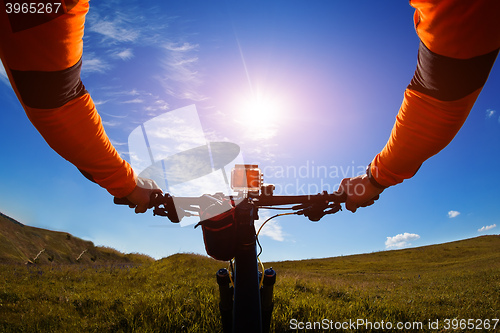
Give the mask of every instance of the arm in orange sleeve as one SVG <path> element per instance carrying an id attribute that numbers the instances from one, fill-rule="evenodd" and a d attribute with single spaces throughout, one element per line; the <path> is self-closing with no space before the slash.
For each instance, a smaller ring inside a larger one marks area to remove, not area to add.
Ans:
<path id="1" fill-rule="evenodd" d="M 136 188 L 136 177 L 130 165 L 121 158 L 110 142 L 104 130 L 100 117 L 90 96 L 81 82 L 80 76 L 85 16 L 88 11 L 88 0 L 64 0 L 58 13 L 42 14 L 7 14 L 3 7 L 0 16 L 0 55 L 12 86 L 30 120 L 51 147 L 59 154 L 78 168 L 86 175 L 117 197 L 126 197 Z"/>
<path id="2" fill-rule="evenodd" d="M 368 175 L 372 185 L 382 188 L 398 184 L 404 180 L 413 177 L 423 162 L 440 151 L 450 143 L 465 121 L 487 79 L 498 53 L 500 45 L 500 22 L 497 18 L 500 13 L 500 1 L 492 0 L 479 0 L 472 2 L 453 0 L 430 1 L 412 0 L 411 4 L 416 8 L 415 17 L 415 25 L 421 41 L 419 49 L 417 68 L 410 84 L 405 91 L 404 98 L 389 139 L 382 151 L 373 159 L 368 170 Z"/>
<path id="3" fill-rule="evenodd" d="M 87 93 L 66 103 L 63 107 L 54 109 L 36 109 L 25 106 L 26 113 L 31 121 L 53 150 L 73 164 L 85 174 L 90 175 L 92 180 L 107 190 L 111 194 L 117 197 L 125 197 L 132 192 L 136 184 L 134 172 L 128 163 L 121 158 L 109 140 L 102 125 L 101 119 L 89 94 Z"/>
<path id="4" fill-rule="evenodd" d="M 479 90 L 459 100 L 451 102 L 444 102 L 414 90 L 406 89 L 403 102 L 398 114 L 389 140 L 381 152 L 375 157 L 370 166 L 371 175 L 379 185 L 386 187 L 400 183 L 405 179 L 412 178 L 423 162 L 440 151 L 450 143 L 465 121 L 479 93 Z"/>

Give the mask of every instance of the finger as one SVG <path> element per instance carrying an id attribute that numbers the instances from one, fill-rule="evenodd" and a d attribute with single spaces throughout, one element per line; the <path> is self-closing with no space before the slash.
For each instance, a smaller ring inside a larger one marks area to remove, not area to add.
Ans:
<path id="1" fill-rule="evenodd" d="M 147 210 L 147 206 L 145 205 L 138 205 L 137 207 L 136 205 L 135 212 L 136 214 L 141 213 L 145 213 Z"/>
<path id="2" fill-rule="evenodd" d="M 160 198 L 163 198 L 162 194 L 163 192 L 161 191 L 156 190 L 152 191 L 150 195 L 150 199 L 148 204 L 148 208 L 152 208 L 156 205 L 160 204 Z"/>
<path id="3" fill-rule="evenodd" d="M 358 207 L 356 203 L 351 200 L 347 199 L 345 204 L 345 208 L 353 213 L 355 213 Z"/>
<path id="4" fill-rule="evenodd" d="M 358 206 L 361 207 L 366 207 L 374 204 L 375 201 L 374 200 L 370 200 Z"/>
<path id="5" fill-rule="evenodd" d="M 377 195 L 371 199 L 360 205 L 358 206 L 361 207 L 366 207 L 374 204 L 376 200 L 380 199 L 379 198 L 379 195 Z"/>

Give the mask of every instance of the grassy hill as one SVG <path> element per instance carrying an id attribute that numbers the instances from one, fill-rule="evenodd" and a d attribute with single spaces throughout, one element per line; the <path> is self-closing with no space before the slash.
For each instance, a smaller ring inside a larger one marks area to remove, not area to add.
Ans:
<path id="1" fill-rule="evenodd" d="M 380 333 L 373 325 L 402 323 L 410 326 L 396 332 L 466 332 L 472 330 L 459 328 L 469 322 L 462 320 L 475 319 L 471 324 L 485 328 L 487 321 L 491 331 L 498 331 L 500 327 L 500 236 L 485 236 L 466 240 L 417 248 L 323 259 L 267 263 L 266 267 L 273 266 L 279 275 L 275 288 L 275 308 L 272 321 L 272 332 L 298 332 L 293 323 L 322 323 L 325 319 L 334 323 L 347 323 L 361 319 L 366 325 L 337 330 L 310 329 L 306 332 L 340 331 L 345 332 L 371 331 Z M 227 265 L 203 256 L 190 254 L 177 254 L 154 262 L 137 265 L 96 266 L 92 265 L 0 265 L 0 332 L 218 332 L 221 328 L 218 312 L 218 292 L 214 275 L 217 269 Z M 432 322 L 438 324 L 438 329 L 429 326 Z"/>
<path id="2" fill-rule="evenodd" d="M 283 271 L 304 272 L 313 276 L 320 275 L 329 275 L 333 274 L 341 276 L 345 274 L 354 275 L 375 274 L 375 273 L 412 275 L 423 277 L 427 274 L 431 274 L 438 270 L 442 272 L 447 271 L 467 270 L 471 271 L 488 267 L 499 267 L 500 261 L 500 235 L 489 235 L 469 239 L 434 245 L 413 248 L 339 257 L 298 261 L 293 261 L 276 263 Z"/>
<path id="3" fill-rule="evenodd" d="M 430 332 L 445 331 L 469 332 L 474 330 L 460 328 L 469 318 L 483 324 L 486 319 L 497 319 L 496 331 L 500 331 L 500 251 L 500 235 L 492 235 L 442 244 L 401 250 L 323 259 L 272 263 L 280 273 L 282 291 L 277 297 L 281 300 L 275 313 L 276 321 L 284 323 L 298 314 L 305 319 L 320 320 L 324 317 L 341 321 L 360 318 L 373 323 L 383 321 L 394 323 L 422 323 L 422 329 L 412 329 L 402 330 L 407 332 L 426 331 Z M 429 322 L 440 323 L 439 329 L 429 329 Z M 443 326 L 448 318 L 450 327 Z M 459 326 L 453 327 L 453 322 Z M 379 332 L 384 330 L 372 330 Z"/>
<path id="4" fill-rule="evenodd" d="M 56 232 L 25 226 L 1 214 L 0 219 L 0 332 L 219 332 L 221 328 L 218 311 L 218 292 L 214 272 L 227 264 L 204 256 L 189 254 L 178 254 L 156 261 L 144 256 L 125 255 L 111 249 L 95 247 L 92 243 L 61 232 Z M 400 250 L 313 260 L 274 262 L 264 265 L 274 267 L 278 274 L 274 295 L 275 305 L 272 321 L 272 332 L 303 332 L 297 327 L 310 327 L 307 332 L 339 331 L 344 332 L 382 332 L 381 323 L 390 323 L 396 332 L 465 332 L 472 331 L 468 325 L 493 331 L 500 331 L 500 235 L 491 235 L 443 244 Z M 46 249 L 39 257 L 38 261 L 52 264 L 22 265 L 18 264 L 33 259 L 42 249 Z M 76 258 L 85 248 L 87 252 L 77 265 Z M 398 322 L 408 326 L 400 330 L 395 329 Z M 335 329 L 336 325 L 345 325 L 344 329 Z M 331 325 L 325 330 L 324 323 Z"/>
<path id="5" fill-rule="evenodd" d="M 1 213 L 0 214 L 0 263 L 33 263 L 42 264 L 55 263 L 59 264 L 80 263 L 89 263 L 94 262 L 103 264 L 112 262 L 117 263 L 128 263 L 148 261 L 154 260 L 144 255 L 131 254 L 125 255 L 113 249 L 104 247 L 97 247 L 91 242 L 75 237 L 68 233 L 48 230 L 25 225 Z"/>

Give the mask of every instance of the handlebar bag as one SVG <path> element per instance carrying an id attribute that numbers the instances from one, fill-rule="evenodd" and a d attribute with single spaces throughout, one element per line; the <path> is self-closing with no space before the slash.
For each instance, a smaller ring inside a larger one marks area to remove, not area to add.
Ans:
<path id="1" fill-rule="evenodd" d="M 211 216 L 207 210 L 201 212 L 200 216 L 202 221 L 195 226 L 202 226 L 203 235 L 206 251 L 208 255 L 217 260 L 228 261 L 234 258 L 236 250 L 236 232 L 235 209 L 232 205 L 231 208 L 224 212 L 215 216 Z"/>

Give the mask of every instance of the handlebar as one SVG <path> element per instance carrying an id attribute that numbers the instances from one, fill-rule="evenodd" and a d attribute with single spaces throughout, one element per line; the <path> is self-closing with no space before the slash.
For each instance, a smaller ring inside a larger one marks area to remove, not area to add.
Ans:
<path id="1" fill-rule="evenodd" d="M 336 192 L 329 194 L 325 191 L 315 195 L 303 195 L 281 196 L 268 195 L 262 194 L 257 197 L 257 206 L 276 206 L 280 205 L 301 204 L 313 203 L 324 202 L 330 202 L 338 204 L 345 202 L 347 197 L 345 192 Z"/>
<path id="2" fill-rule="evenodd" d="M 274 206 L 295 205 L 287 209 L 294 210 L 296 214 L 306 216 L 312 221 L 319 221 L 324 215 L 338 212 L 341 208 L 340 204 L 346 201 L 347 195 L 343 192 L 336 192 L 329 194 L 325 191 L 315 195 L 305 195 L 275 196 L 271 194 L 262 193 L 258 195 L 245 197 L 240 195 L 238 196 L 226 196 L 221 193 L 210 195 L 205 194 L 198 197 L 174 197 L 168 194 L 153 194 L 150 201 L 150 208 L 154 208 L 152 213 L 155 215 L 166 216 L 171 222 L 178 223 L 184 216 L 194 216 L 207 207 L 214 204 L 221 204 L 225 200 L 229 200 L 236 204 L 245 199 L 251 200 L 256 207 L 267 208 L 273 208 Z M 114 204 L 134 206 L 127 198 L 114 198 Z"/>
<path id="3" fill-rule="evenodd" d="M 296 211 L 296 214 L 305 216 L 309 218 L 309 220 L 316 222 L 320 220 L 324 215 L 333 214 L 341 210 L 341 206 L 340 204 L 345 202 L 347 198 L 347 194 L 344 192 L 336 192 L 329 194 L 325 191 L 315 195 L 280 196 L 266 195 L 261 195 L 258 200 L 258 206 L 271 206 L 297 204 L 290 208 Z"/>

